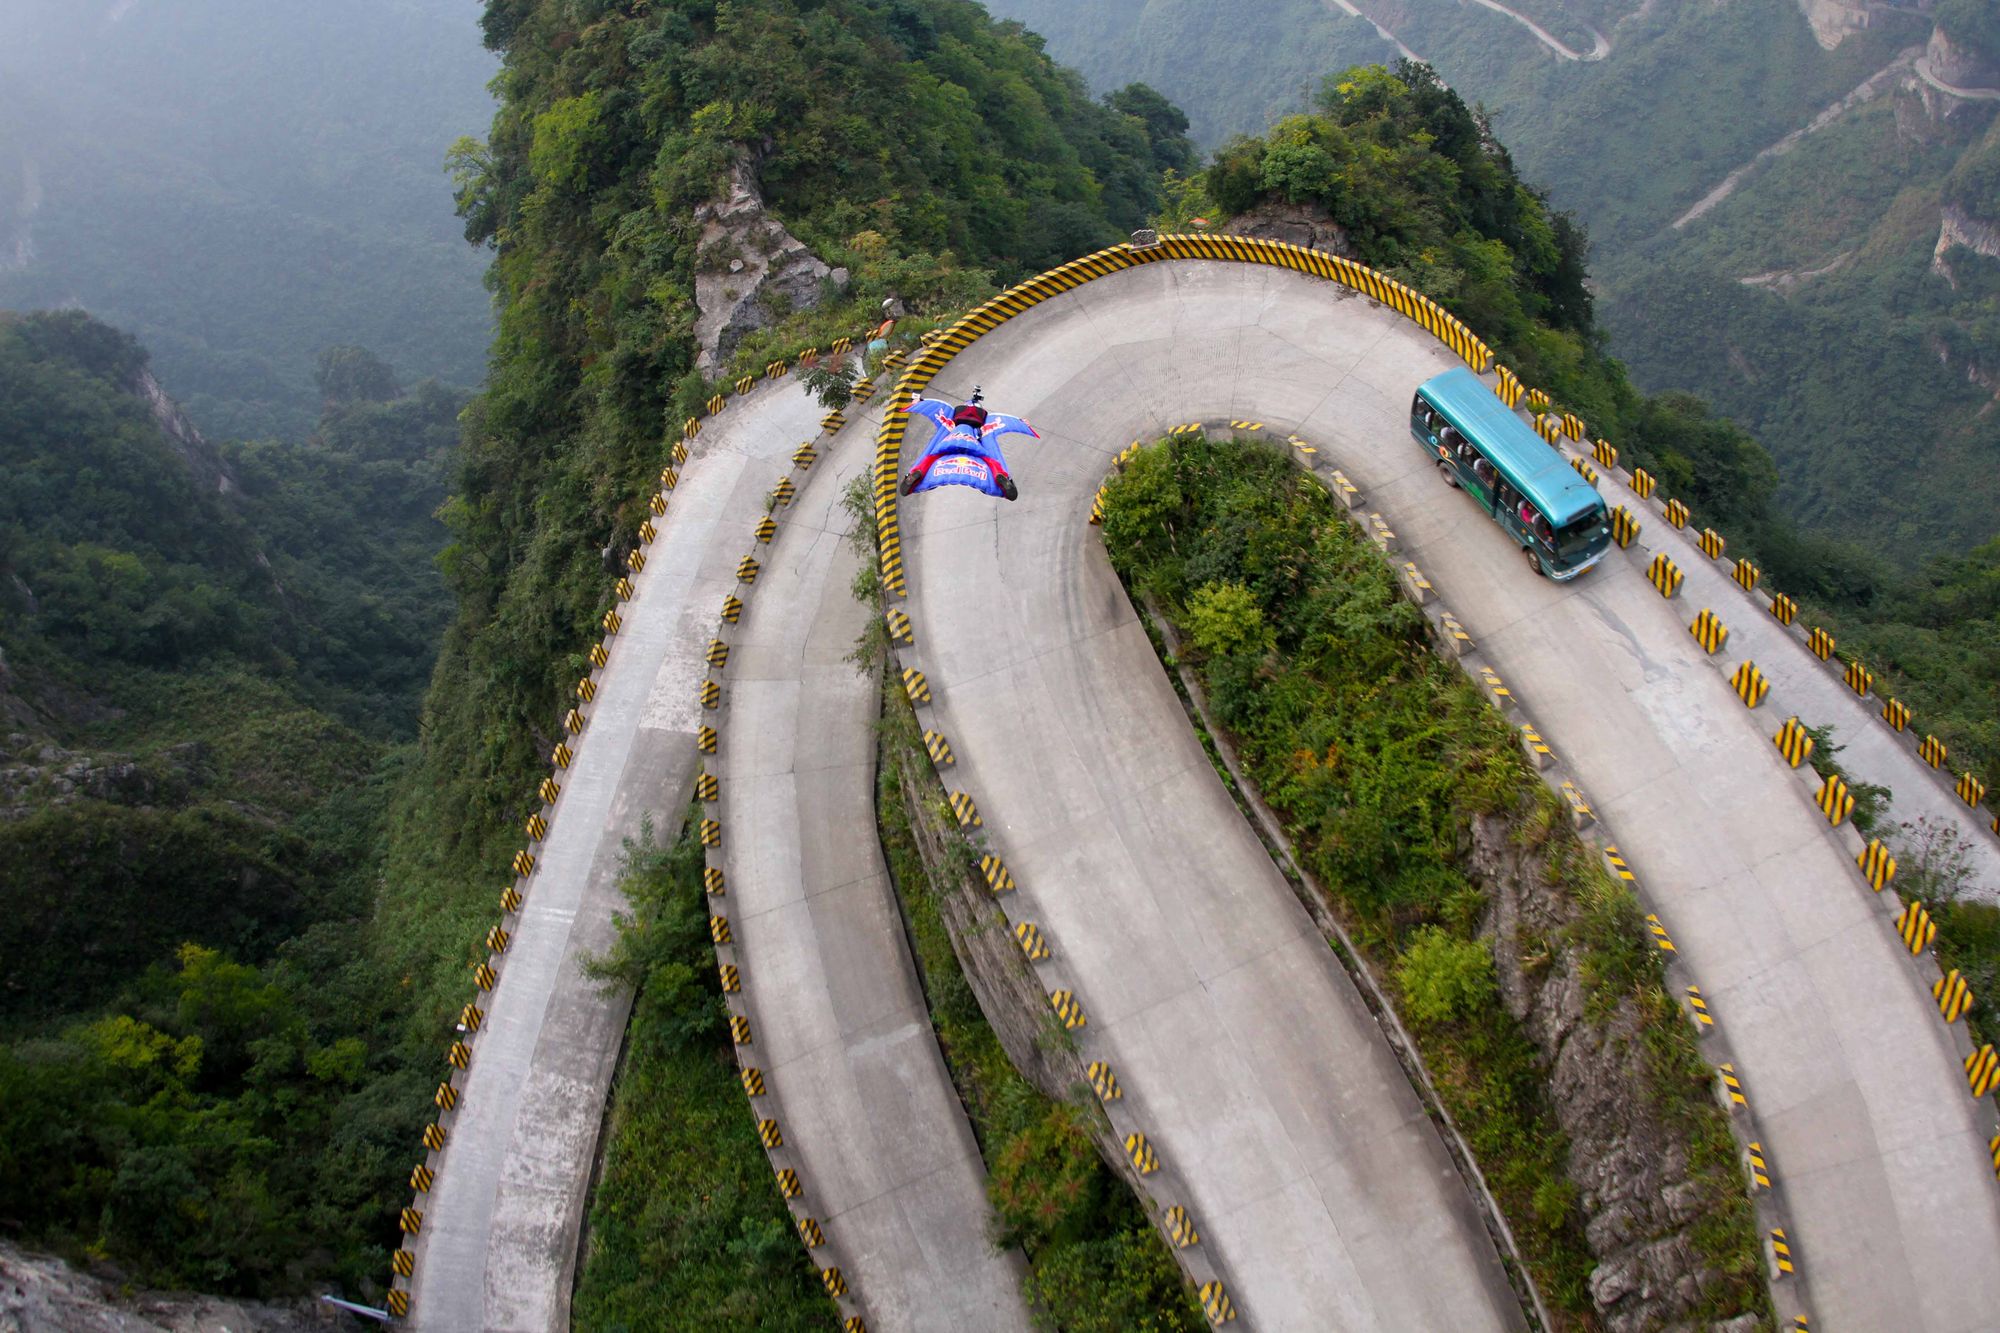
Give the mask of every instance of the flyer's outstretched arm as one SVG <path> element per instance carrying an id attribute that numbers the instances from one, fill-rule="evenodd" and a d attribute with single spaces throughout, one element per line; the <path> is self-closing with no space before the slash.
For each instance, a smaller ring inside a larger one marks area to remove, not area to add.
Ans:
<path id="1" fill-rule="evenodd" d="M 990 414 L 982 430 L 982 437 L 990 443 L 995 442 L 1001 437 L 1010 434 L 1024 434 L 1033 438 L 1040 439 L 1039 433 L 1024 419 L 1008 414 Z"/>

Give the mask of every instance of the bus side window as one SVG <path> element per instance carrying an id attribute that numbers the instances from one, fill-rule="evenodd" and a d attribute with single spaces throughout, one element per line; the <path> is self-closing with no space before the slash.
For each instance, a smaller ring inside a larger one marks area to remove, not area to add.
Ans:
<path id="1" fill-rule="evenodd" d="M 1482 484 L 1490 488 L 1497 483 L 1497 473 L 1492 464 L 1475 450 L 1469 450 L 1472 460 L 1471 465 L 1474 476 Z"/>

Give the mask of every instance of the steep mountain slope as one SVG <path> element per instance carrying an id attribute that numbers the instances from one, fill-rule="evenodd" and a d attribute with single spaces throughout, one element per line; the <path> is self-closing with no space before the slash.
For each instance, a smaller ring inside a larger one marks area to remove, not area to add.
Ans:
<path id="1" fill-rule="evenodd" d="M 1981 294 L 1979 201 L 1947 212 L 1945 194 L 1979 200 L 1977 145 L 1998 104 L 1977 94 L 1994 76 L 2000 6 L 1988 0 L 1899 8 L 1817 0 L 1747 0 L 1726 5 L 1645 5 L 1623 0 L 1524 0 L 1506 5 L 1436 0 L 1359 0 L 1358 8 L 1435 66 L 1466 98 L 1482 101 L 1528 177 L 1587 225 L 1611 349 L 1630 363 L 1640 385 L 1703 393 L 1749 427 L 1781 464 L 1780 499 L 1816 528 L 1860 540 L 1903 562 L 1966 548 L 1994 530 L 1971 483 L 2000 438 L 2000 415 L 1985 411 L 1989 307 Z M 1289 90 L 1289 52 L 1329 42 L 1355 24 L 1338 6 L 1303 6 L 1280 0 L 1238 7 L 1231 24 L 1254 53 L 1250 60 L 1203 29 L 1199 6 L 1167 2 L 1079 8 L 1031 0 L 996 0 L 995 10 L 1046 27 L 1053 49 L 1101 81 L 1160 67 L 1159 86 L 1185 102 L 1205 141 L 1261 128 Z M 1940 245 L 1963 254 L 1949 276 L 1929 258 Z"/>
<path id="2" fill-rule="evenodd" d="M 0 317 L 0 642 L 0 1217 L 36 1245 L 114 1258 L 135 1279 L 239 1292 L 296 1288 L 309 1270 L 375 1271 L 374 1245 L 414 1122 L 397 1040 L 396 988 L 365 947 L 387 794 L 444 608 L 442 582 L 428 563 L 459 400 L 432 385 L 386 401 L 330 400 L 320 431 L 304 444 L 215 449 L 160 389 L 137 342 L 76 312 Z"/>
<path id="3" fill-rule="evenodd" d="M 491 322 L 477 257 L 455 237 L 443 164 L 449 143 L 490 116 L 491 59 L 477 48 L 474 0 L 369 0 L 333 7 L 270 6 L 250 0 L 204 0 L 170 5 L 144 0 L 13 0 L 0 8 L 0 306 L 22 308 L 77 303 L 147 341 L 163 379 L 215 436 L 302 435 L 317 419 L 311 367 L 322 347 L 353 342 L 374 348 L 414 375 L 475 384 Z"/>
<path id="4" fill-rule="evenodd" d="M 1986 180 L 2000 155 L 1992 114 L 1974 109 L 1933 120 L 1921 82 L 1906 73 L 1899 86 L 1805 138 L 1701 217 L 1599 267 L 1609 290 L 1605 316 L 1636 377 L 1646 383 L 1701 391 L 1756 434 L 1780 465 L 1785 499 L 1805 520 L 1823 529 L 1854 534 L 1895 557 L 1969 549 L 1994 533 L 1992 470 L 2000 440 L 2000 339 L 2000 250 L 1992 226 L 2000 205 Z"/>

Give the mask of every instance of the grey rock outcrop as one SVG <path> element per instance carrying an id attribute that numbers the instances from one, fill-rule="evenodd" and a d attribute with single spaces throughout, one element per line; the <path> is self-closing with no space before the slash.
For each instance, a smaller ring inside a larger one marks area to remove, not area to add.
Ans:
<path id="1" fill-rule="evenodd" d="M 1231 220 L 1227 229 L 1231 234 L 1278 241 L 1338 256 L 1351 257 L 1355 254 L 1347 232 L 1331 221 L 1323 210 L 1310 206 L 1271 202 L 1261 204 Z"/>
<path id="2" fill-rule="evenodd" d="M 315 1304 L 271 1305 L 233 1301 L 200 1295 L 135 1291 L 78 1271 L 52 1257 L 34 1255 L 0 1243 L 0 1333 L 313 1333 L 353 1326 L 347 1318 Z"/>
<path id="3" fill-rule="evenodd" d="M 709 375 L 725 364 L 745 335 L 779 322 L 789 314 L 818 305 L 828 286 L 844 287 L 848 271 L 829 267 L 768 213 L 749 164 L 740 160 L 733 168 L 726 198 L 698 209 L 695 220 L 703 226 L 696 262 L 698 369 Z"/>
<path id="4" fill-rule="evenodd" d="M 2000 226 L 1991 221 L 1974 216 L 1959 205 L 1948 204 L 1941 210 L 1940 231 L 1933 253 L 1932 270 L 1956 287 L 1958 279 L 1951 266 L 1949 255 L 1952 250 L 1960 247 L 1989 258 L 2000 259 Z"/>
<path id="5" fill-rule="evenodd" d="M 1943 27 L 1934 29 L 1924 55 L 1925 64 L 1938 80 L 1953 87 L 1971 90 L 1985 90 L 2000 87 L 2000 67 L 1969 48 L 1953 43 Z"/>
<path id="6" fill-rule="evenodd" d="M 1816 40 L 1821 47 L 1829 50 L 1838 46 L 1850 33 L 1870 27 L 1871 6 L 1863 0 L 1799 0 L 1799 6 L 1807 20 Z"/>
<path id="7" fill-rule="evenodd" d="M 129 390 L 146 405 L 165 439 L 202 488 L 223 494 L 238 490 L 238 484 L 215 448 L 205 440 L 149 369 L 141 368 L 128 386 Z"/>
<path id="8" fill-rule="evenodd" d="M 1487 922 L 1504 1004 L 1543 1056 L 1551 1107 L 1569 1142 L 1568 1174 L 1586 1222 L 1585 1241 L 1597 1264 L 1588 1283 L 1604 1328 L 1616 1333 L 1690 1326 L 1706 1292 L 1725 1279 L 1709 1267 L 1693 1242 L 1694 1228 L 1708 1208 L 1702 1185 L 1691 1178 L 1689 1145 L 1682 1131 L 1664 1121 L 1655 1104 L 1641 1017 L 1630 997 L 1605 1013 L 1592 1013 L 1582 974 L 1582 951 L 1562 941 L 1583 914 L 1570 892 L 1547 883 L 1537 856 L 1520 847 L 1515 823 L 1488 816 L 1475 821 L 1465 870 L 1491 897 Z"/>

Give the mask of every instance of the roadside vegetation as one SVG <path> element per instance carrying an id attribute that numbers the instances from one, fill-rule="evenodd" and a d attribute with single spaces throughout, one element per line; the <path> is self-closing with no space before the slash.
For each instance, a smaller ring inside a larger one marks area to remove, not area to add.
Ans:
<path id="1" fill-rule="evenodd" d="M 632 910 L 621 918 L 617 945 L 594 971 L 607 983 L 635 988 L 636 997 L 611 1104 L 573 1306 L 573 1325 L 586 1333 L 633 1333 L 664 1329 L 757 1329 L 791 1333 L 837 1329 L 840 1323 L 777 1188 L 736 1063 L 710 940 L 702 879 L 703 849 L 692 831 L 697 814 L 670 847 L 658 847 L 648 834 L 629 847 L 624 889 Z"/>
<path id="2" fill-rule="evenodd" d="M 127 1281 L 234 1294 L 282 1294 L 328 1279 L 359 1295 L 381 1280 L 440 1060 L 439 1025 L 409 1039 L 406 975 L 384 965 L 371 935 L 384 823 L 411 766 L 417 708 L 449 599 L 429 558 L 444 534 L 435 517 L 461 399 L 429 382 L 407 391 L 366 351 L 339 348 L 322 360 L 320 424 L 308 439 L 210 446 L 189 434 L 170 439 L 140 391 L 149 357 L 133 339 L 76 311 L 0 316 L 0 682 L 0 1232 L 75 1260 L 112 1260 Z"/>
<path id="3" fill-rule="evenodd" d="M 1249 778 L 1280 817 L 1306 871 L 1327 891 L 1353 937 L 1394 991 L 1447 1107 L 1472 1147 L 1545 1297 L 1570 1327 L 1594 1326 L 1584 1214 L 1569 1166 L 1570 1145 L 1549 1097 L 1549 1061 L 1503 994 L 1508 976 L 1530 989 L 1552 968 L 1575 967 L 1585 998 L 1584 1022 L 1629 1025 L 1637 1052 L 1639 1093 L 1702 1201 L 1690 1240 L 1717 1277 L 1698 1315 L 1718 1319 L 1765 1308 L 1757 1237 L 1726 1119 L 1710 1099 L 1710 1072 L 1670 997 L 1635 900 L 1568 829 L 1566 811 L 1525 764 L 1509 727 L 1470 684 L 1431 651 L 1420 611 L 1402 597 L 1386 565 L 1315 484 L 1269 446 L 1186 437 L 1142 451 L 1107 489 L 1104 539 L 1129 588 L 1163 609 L 1184 639 L 1217 721 L 1235 743 Z M 1494 865 L 1474 855 L 1475 835 L 1495 831 L 1556 904 L 1549 930 L 1496 934 Z"/>

